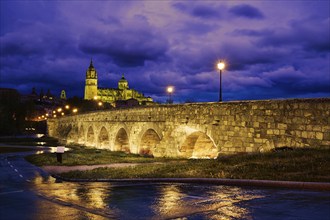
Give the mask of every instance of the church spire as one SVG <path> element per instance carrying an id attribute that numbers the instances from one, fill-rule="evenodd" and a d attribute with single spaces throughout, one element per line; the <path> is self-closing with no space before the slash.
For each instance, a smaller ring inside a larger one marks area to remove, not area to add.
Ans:
<path id="1" fill-rule="evenodd" d="M 91 57 L 90 65 L 89 68 L 95 68 L 93 66 L 93 62 Z"/>

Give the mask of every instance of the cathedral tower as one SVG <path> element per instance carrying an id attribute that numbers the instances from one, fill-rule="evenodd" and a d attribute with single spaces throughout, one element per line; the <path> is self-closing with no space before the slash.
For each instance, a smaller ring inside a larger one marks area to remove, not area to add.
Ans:
<path id="1" fill-rule="evenodd" d="M 95 98 L 93 97 L 97 97 L 97 93 L 98 89 L 97 84 L 97 73 L 93 65 L 92 58 L 90 64 L 90 65 L 87 71 L 86 70 L 86 75 L 85 88 L 84 99 L 90 100 Z"/>

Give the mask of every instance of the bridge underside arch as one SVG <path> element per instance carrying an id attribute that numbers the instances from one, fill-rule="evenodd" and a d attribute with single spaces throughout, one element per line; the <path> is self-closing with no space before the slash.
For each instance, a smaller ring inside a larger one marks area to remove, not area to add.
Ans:
<path id="1" fill-rule="evenodd" d="M 153 153 L 160 141 L 161 140 L 156 131 L 152 129 L 148 129 L 143 135 L 141 139 L 140 146 L 139 154 L 146 155 L 153 155 Z"/>
<path id="2" fill-rule="evenodd" d="M 87 146 L 94 146 L 95 144 L 95 138 L 94 131 L 92 126 L 91 125 L 88 129 L 86 141 Z"/>
<path id="3" fill-rule="evenodd" d="M 118 132 L 115 138 L 114 149 L 116 151 L 123 151 L 129 153 L 130 153 L 129 140 L 126 130 L 123 128 L 121 128 Z"/>
<path id="4" fill-rule="evenodd" d="M 182 157 L 189 158 L 216 158 L 218 155 L 218 150 L 211 138 L 204 133 L 199 131 L 197 131 L 192 133 L 187 137 L 183 143 L 180 148 L 180 154 Z"/>
<path id="5" fill-rule="evenodd" d="M 100 147 L 104 148 L 108 148 L 109 146 L 109 136 L 107 131 L 105 127 L 102 127 L 99 135 L 98 142 Z"/>

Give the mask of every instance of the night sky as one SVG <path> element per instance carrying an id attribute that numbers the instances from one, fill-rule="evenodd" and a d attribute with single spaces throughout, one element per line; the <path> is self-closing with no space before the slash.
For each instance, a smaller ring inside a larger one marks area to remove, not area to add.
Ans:
<path id="1" fill-rule="evenodd" d="M 32 87 L 46 92 L 49 88 L 54 95 L 59 96 L 62 89 L 66 90 L 68 97 L 76 96 L 83 97 L 85 74 L 91 58 L 98 73 L 99 87 L 117 87 L 117 83 L 123 72 L 131 87 L 152 97 L 157 101 L 164 102 L 166 98 L 166 86 L 175 85 L 174 100 L 179 103 L 187 101 L 201 102 L 218 100 L 219 86 L 219 72 L 216 68 L 217 60 L 224 59 L 228 65 L 223 73 L 223 101 L 258 99 L 330 97 L 330 6 L 328 0 L 294 1 L 172 1 L 168 0 L 132 1 L 13 1 L 1 0 L 0 39 L 0 74 L 0 87 L 14 88 L 23 94 L 31 93 Z"/>

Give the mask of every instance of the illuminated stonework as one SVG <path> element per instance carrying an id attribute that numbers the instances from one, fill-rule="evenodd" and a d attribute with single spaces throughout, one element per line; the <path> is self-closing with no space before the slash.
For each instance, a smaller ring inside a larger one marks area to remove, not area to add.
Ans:
<path id="1" fill-rule="evenodd" d="M 98 88 L 98 81 L 96 69 L 94 68 L 92 59 L 90 65 L 86 72 L 85 91 L 84 99 L 89 100 L 94 100 L 96 99 L 104 102 L 108 102 L 114 105 L 116 101 L 133 99 L 137 100 L 139 104 L 149 104 L 153 103 L 153 99 L 150 97 L 146 97 L 141 93 L 133 89 L 129 88 L 128 82 L 122 74 L 122 76 L 118 83 L 118 88 Z"/>
<path id="2" fill-rule="evenodd" d="M 330 98 L 322 99 L 300 99 L 228 102 L 220 103 L 197 103 L 174 105 L 159 105 L 128 109 L 116 109 L 76 115 L 47 120 L 48 130 L 49 135 L 58 138 L 64 143 L 76 143 L 88 146 L 116 151 L 121 151 L 158 157 L 210 158 L 215 158 L 219 155 L 241 153 L 265 152 L 278 148 L 288 148 L 321 147 L 330 148 L 330 128 L 329 124 L 330 112 Z"/>

